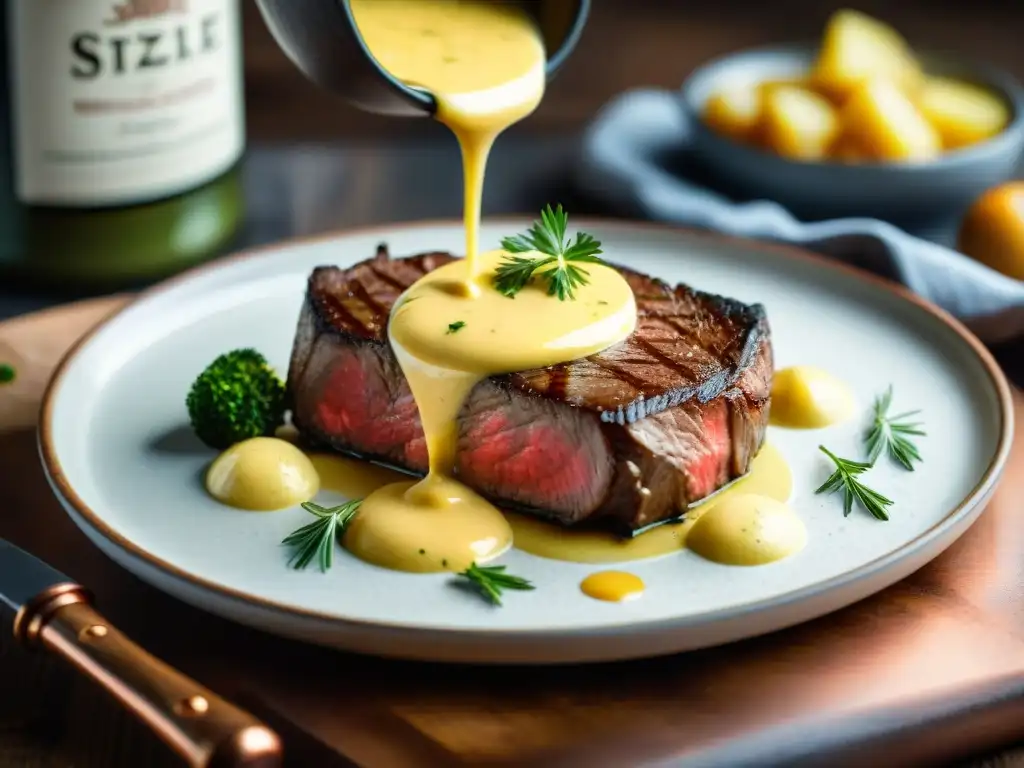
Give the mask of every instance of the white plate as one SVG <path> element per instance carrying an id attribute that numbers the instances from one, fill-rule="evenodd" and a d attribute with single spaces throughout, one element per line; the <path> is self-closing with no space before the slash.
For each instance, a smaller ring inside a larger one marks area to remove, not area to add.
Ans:
<path id="1" fill-rule="evenodd" d="M 897 409 L 922 408 L 928 434 L 921 446 L 925 460 L 913 474 L 882 460 L 872 473 L 872 483 L 896 500 L 889 523 L 880 522 L 859 511 L 844 519 L 839 498 L 812 494 L 830 470 L 816 446 L 823 442 L 842 455 L 858 455 L 863 420 L 819 431 L 768 430 L 794 469 L 793 504 L 809 528 L 809 544 L 800 554 L 776 564 L 750 568 L 719 566 L 687 552 L 627 565 L 649 585 L 643 598 L 617 605 L 586 598 L 577 587 L 582 577 L 598 567 L 551 561 L 513 550 L 502 561 L 537 584 L 535 593 L 511 593 L 499 609 L 450 586 L 444 575 L 410 575 L 377 569 L 339 551 L 331 572 L 289 570 L 280 540 L 309 517 L 299 509 L 257 515 L 222 507 L 204 495 L 199 477 L 211 457 L 187 434 L 184 398 L 192 378 L 219 353 L 240 346 L 256 346 L 284 372 L 308 272 L 320 264 L 348 265 L 368 257 L 385 240 L 395 256 L 435 249 L 462 251 L 462 225 L 444 222 L 396 226 L 283 245 L 201 269 L 150 291 L 83 341 L 62 364 L 45 398 L 40 449 L 52 486 L 74 520 L 106 555 L 151 584 L 203 609 L 276 633 L 345 649 L 421 659 L 537 663 L 621 659 L 687 650 L 771 631 L 830 612 L 890 585 L 938 555 L 972 524 L 992 490 L 1009 450 L 1012 426 L 1009 390 L 995 362 L 971 335 L 939 311 L 888 286 L 790 249 L 707 236 L 658 225 L 574 221 L 601 240 L 610 259 L 664 278 L 767 306 L 778 367 L 808 363 L 830 369 L 852 386 L 866 414 L 872 398 L 892 382 Z M 489 247 L 529 222 L 517 219 L 485 223 L 481 243 Z"/>

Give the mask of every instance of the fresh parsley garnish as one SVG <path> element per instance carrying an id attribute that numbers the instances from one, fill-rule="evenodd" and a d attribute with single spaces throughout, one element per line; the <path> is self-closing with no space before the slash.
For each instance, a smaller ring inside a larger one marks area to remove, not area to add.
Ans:
<path id="1" fill-rule="evenodd" d="M 12 365 L 4 363 L 0 365 L 0 384 L 7 384 L 13 382 L 16 377 L 16 370 Z"/>
<path id="2" fill-rule="evenodd" d="M 340 539 L 348 525 L 354 519 L 362 500 L 352 500 L 335 507 L 326 508 L 313 502 L 304 502 L 301 507 L 316 517 L 315 521 L 300 528 L 289 535 L 282 541 L 283 545 L 294 547 L 295 551 L 289 561 L 289 566 L 302 571 L 314 558 L 318 560 L 321 572 L 325 572 L 332 567 L 335 542 Z"/>
<path id="3" fill-rule="evenodd" d="M 502 239 L 501 246 L 507 254 L 495 273 L 494 285 L 499 292 L 508 297 L 513 297 L 535 277 L 547 282 L 548 295 L 557 296 L 559 300 L 575 299 L 574 289 L 589 283 L 589 273 L 577 264 L 584 263 L 602 264 L 600 243 L 589 234 L 578 232 L 573 240 L 566 240 L 568 216 L 560 204 L 555 211 L 548 205 L 526 233 Z"/>
<path id="4" fill-rule="evenodd" d="M 920 422 L 909 422 L 905 419 L 920 413 L 919 409 L 891 416 L 888 414 L 892 401 L 892 385 L 874 401 L 873 423 L 864 436 L 865 446 L 868 452 L 868 463 L 874 465 L 880 455 L 885 452 L 894 460 L 910 471 L 914 471 L 913 462 L 922 460 L 917 447 L 910 436 L 922 436 L 926 434 L 920 427 Z"/>
<path id="5" fill-rule="evenodd" d="M 475 562 L 457 576 L 464 578 L 487 600 L 498 607 L 502 605 L 500 597 L 503 589 L 520 590 L 526 591 L 536 589 L 530 582 L 523 578 L 511 575 L 505 573 L 506 567 L 501 565 L 489 566 L 479 566 Z"/>
<path id="6" fill-rule="evenodd" d="M 862 483 L 857 477 L 871 468 L 871 464 L 838 457 L 822 445 L 818 448 L 829 457 L 837 468 L 814 493 L 829 493 L 839 490 L 843 491 L 844 516 L 851 514 L 854 499 L 875 518 L 881 520 L 888 520 L 887 508 L 892 505 L 893 501 Z"/>
<path id="7" fill-rule="evenodd" d="M 464 321 L 457 321 L 449 324 L 447 328 L 447 334 L 452 334 L 456 333 L 467 325 Z"/>

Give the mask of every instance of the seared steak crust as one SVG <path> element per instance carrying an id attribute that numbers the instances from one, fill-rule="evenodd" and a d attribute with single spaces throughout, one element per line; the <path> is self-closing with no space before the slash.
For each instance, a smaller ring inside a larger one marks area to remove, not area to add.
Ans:
<path id="1" fill-rule="evenodd" d="M 769 328 L 763 307 L 676 286 L 616 265 L 632 287 L 638 304 L 638 328 L 627 340 L 595 355 L 569 363 L 490 378 L 474 388 L 461 412 L 457 472 L 461 480 L 503 506 L 525 510 L 568 525 L 594 522 L 627 533 L 679 515 L 685 508 L 747 472 L 765 437 L 773 367 Z M 295 425 L 310 443 L 376 460 L 416 474 L 426 471 L 426 449 L 415 403 L 385 336 L 389 312 L 399 295 L 422 275 L 456 258 L 440 251 L 392 260 L 383 244 L 375 257 L 350 268 L 318 267 L 310 274 L 287 377 Z"/>

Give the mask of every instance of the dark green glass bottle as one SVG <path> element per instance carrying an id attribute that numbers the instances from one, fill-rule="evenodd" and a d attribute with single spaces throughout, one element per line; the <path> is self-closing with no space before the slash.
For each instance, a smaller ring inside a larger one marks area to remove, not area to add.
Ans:
<path id="1" fill-rule="evenodd" d="M 240 0 L 5 0 L 0 35 L 5 74 L 0 93 L 0 283 L 25 280 L 73 290 L 114 287 L 157 279 L 220 253 L 236 232 L 244 213 L 239 167 L 245 144 Z"/>

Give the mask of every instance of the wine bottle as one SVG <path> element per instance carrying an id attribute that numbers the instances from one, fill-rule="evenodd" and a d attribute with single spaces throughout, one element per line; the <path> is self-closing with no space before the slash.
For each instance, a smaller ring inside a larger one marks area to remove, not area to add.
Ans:
<path id="1" fill-rule="evenodd" d="M 240 0 L 7 0 L 0 21 L 0 49 L 6 66 L 0 96 L 0 282 L 21 276 L 69 288 L 107 287 L 155 279 L 216 254 L 234 235 L 242 216 L 242 195 L 238 167 L 245 143 Z"/>

